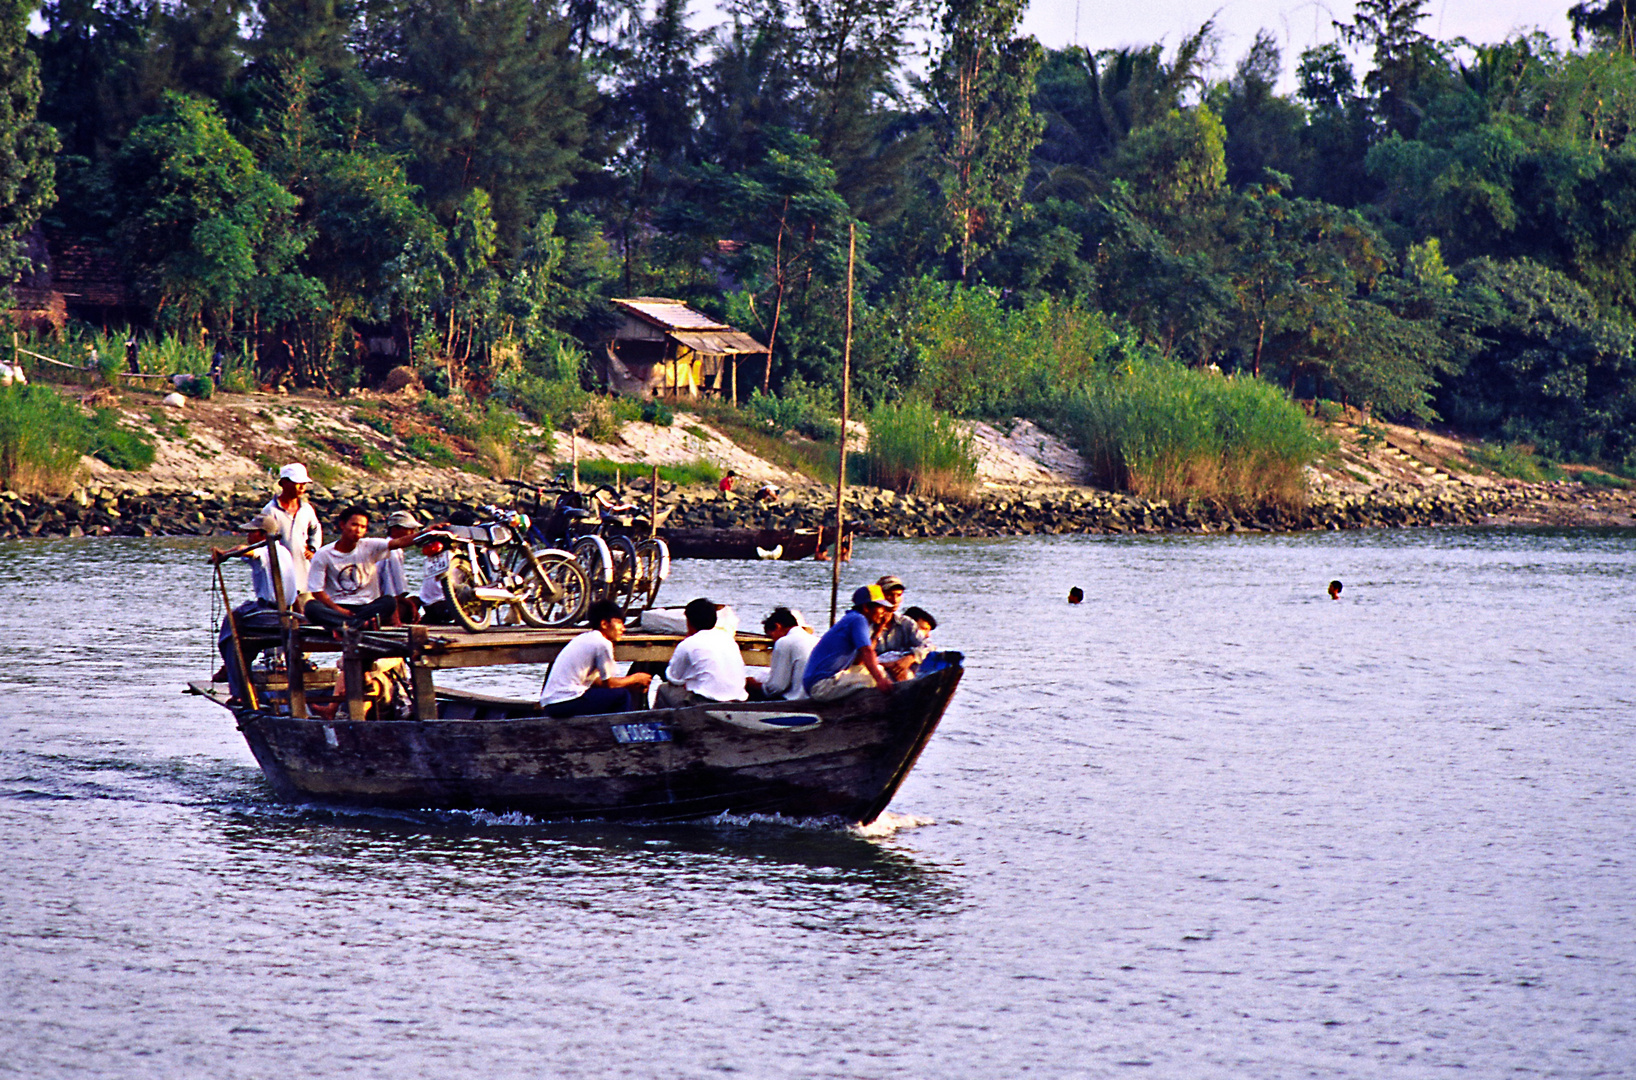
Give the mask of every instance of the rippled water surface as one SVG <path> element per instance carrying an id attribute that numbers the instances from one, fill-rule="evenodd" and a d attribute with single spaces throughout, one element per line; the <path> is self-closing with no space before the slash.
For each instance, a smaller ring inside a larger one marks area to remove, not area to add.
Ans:
<path id="1" fill-rule="evenodd" d="M 861 545 L 847 587 L 891 570 L 942 620 L 937 643 L 967 652 L 969 671 L 948 715 L 882 826 L 862 834 L 753 821 L 658 827 L 344 815 L 275 804 L 226 712 L 179 690 L 215 666 L 208 570 L 196 542 L 110 539 L 0 545 L 0 1072 L 33 1076 L 924 1077 L 1636 1076 L 1636 688 L 1636 534 L 1436 531 L 1274 537 L 885 542 Z M 682 562 L 666 595 L 733 601 L 751 626 L 776 601 L 827 614 L 827 565 Z M 514 669 L 483 684 L 528 693 L 539 671 Z M 1340 603 L 1322 592 L 1332 576 L 1347 582 Z M 1082 608 L 1061 602 L 1072 584 L 1087 590 Z"/>

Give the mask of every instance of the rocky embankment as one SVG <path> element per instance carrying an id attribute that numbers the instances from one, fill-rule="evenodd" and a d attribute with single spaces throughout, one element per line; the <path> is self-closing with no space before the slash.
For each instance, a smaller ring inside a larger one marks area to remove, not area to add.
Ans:
<path id="1" fill-rule="evenodd" d="M 1385 490 L 1358 494 L 1320 493 L 1305 507 L 1236 515 L 1218 506 L 1192 502 L 1174 505 L 1083 487 L 986 488 L 970 502 L 935 500 L 868 488 L 848 490 L 847 521 L 864 537 L 928 537 L 1108 533 L 1214 533 L 1494 523 L 1636 524 L 1636 506 L 1628 493 L 1592 491 L 1577 483 L 1525 484 L 1511 482 L 1479 488 Z M 0 492 L 0 538 L 98 536 L 204 536 L 228 533 L 264 506 L 272 486 L 241 481 L 210 487 L 86 485 L 59 499 Z M 743 495 L 661 486 L 660 503 L 671 509 L 667 524 L 673 527 L 813 527 L 832 520 L 831 493 L 816 488 L 787 491 L 770 505 Z M 457 508 L 510 500 L 510 488 L 473 478 L 439 487 L 404 487 L 383 483 L 339 484 L 332 490 L 315 488 L 312 498 L 326 518 L 347 505 L 362 504 L 380 518 L 394 509 L 409 509 L 425 520 L 442 519 Z M 629 494 L 644 502 L 648 492 L 636 488 Z"/>

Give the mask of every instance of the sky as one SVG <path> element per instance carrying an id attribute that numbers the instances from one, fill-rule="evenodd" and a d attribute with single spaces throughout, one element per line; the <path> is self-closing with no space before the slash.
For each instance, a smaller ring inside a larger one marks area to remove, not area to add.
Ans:
<path id="1" fill-rule="evenodd" d="M 1355 6 L 1350 2 L 1325 3 L 1312 0 L 1125 0 L 1032 0 L 1022 28 L 1050 49 L 1078 43 L 1093 50 L 1161 42 L 1171 47 L 1214 16 L 1220 39 L 1217 68 L 1226 75 L 1250 47 L 1259 28 L 1273 31 L 1283 50 L 1284 74 L 1281 89 L 1292 89 L 1294 67 L 1303 49 L 1335 40 L 1334 21 L 1350 21 Z M 1429 0 L 1421 28 L 1435 39 L 1462 37 L 1478 43 L 1499 42 L 1518 30 L 1541 29 L 1566 43 L 1571 32 L 1565 12 L 1574 0 Z"/>

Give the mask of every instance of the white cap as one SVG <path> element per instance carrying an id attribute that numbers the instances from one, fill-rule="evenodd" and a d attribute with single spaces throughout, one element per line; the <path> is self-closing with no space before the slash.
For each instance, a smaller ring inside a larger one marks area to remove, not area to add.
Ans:
<path id="1" fill-rule="evenodd" d="M 279 480 L 288 480 L 297 484 L 311 484 L 311 479 L 304 464 L 298 463 L 291 463 L 284 466 L 280 471 Z"/>

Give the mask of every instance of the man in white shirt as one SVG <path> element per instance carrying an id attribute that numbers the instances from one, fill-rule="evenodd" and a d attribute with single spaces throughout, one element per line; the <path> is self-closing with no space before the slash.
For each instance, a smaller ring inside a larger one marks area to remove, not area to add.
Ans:
<path id="1" fill-rule="evenodd" d="M 642 692 L 641 703 L 645 705 L 646 690 L 652 678 L 647 672 L 615 677 L 613 673 L 615 661 L 614 646 L 624 634 L 625 628 L 618 604 L 602 599 L 591 605 L 587 615 L 592 629 L 581 634 L 564 647 L 553 662 L 541 694 L 541 704 L 548 717 L 559 718 L 633 711 L 638 707 L 633 695 L 633 688 Z"/>
<path id="2" fill-rule="evenodd" d="M 717 606 L 708 599 L 700 598 L 688 603 L 684 610 L 688 633 L 678 645 L 665 672 L 666 683 L 659 687 L 656 704 L 665 708 L 676 708 L 701 702 L 743 701 L 747 699 L 746 678 L 742 656 L 734 638 L 717 627 Z"/>
<path id="3" fill-rule="evenodd" d="M 323 544 L 323 532 L 314 509 L 305 496 L 311 481 L 305 466 L 299 462 L 284 465 L 279 474 L 279 493 L 262 508 L 262 515 L 272 515 L 278 524 L 277 537 L 296 558 L 295 572 L 298 582 L 304 586 L 308 579 L 310 560 Z"/>
<path id="4" fill-rule="evenodd" d="M 397 609 L 396 597 L 380 594 L 380 566 L 391 552 L 409 546 L 413 538 L 412 533 L 393 539 L 368 538 L 370 518 L 366 508 L 355 506 L 344 511 L 337 520 L 341 535 L 337 541 L 320 549 L 313 557 L 309 568 L 308 588 L 312 595 L 302 611 L 309 622 L 332 627 L 359 626 L 372 619 L 389 616 Z"/>
<path id="5" fill-rule="evenodd" d="M 254 598 L 234 608 L 230 619 L 224 618 L 218 637 L 218 648 L 224 659 L 224 674 L 229 685 L 231 698 L 243 702 L 247 700 L 246 675 L 238 666 L 238 653 L 233 644 L 233 628 L 237 627 L 246 665 L 250 664 L 281 628 L 274 580 L 267 563 L 266 539 L 279 525 L 270 515 L 261 515 L 238 527 L 246 533 L 246 546 L 230 551 L 212 548 L 211 562 L 218 565 L 225 558 L 241 558 L 250 564 Z M 298 591 L 293 558 L 285 545 L 275 542 L 274 548 L 286 604 L 294 608 Z"/>
<path id="6" fill-rule="evenodd" d="M 416 612 L 410 596 L 402 550 L 392 550 L 381 564 L 380 573 L 380 595 L 393 597 L 397 604 L 395 624 L 414 622 Z M 405 536 L 412 537 L 419 534 L 423 528 L 414 515 L 405 510 L 399 510 L 390 515 L 387 522 L 388 537 L 394 539 Z"/>
<path id="7" fill-rule="evenodd" d="M 761 681 L 750 677 L 746 682 L 752 700 L 800 699 L 807 697 L 802 681 L 807 661 L 818 638 L 803 624 L 799 615 L 785 606 L 774 610 L 763 622 L 763 632 L 774 641 L 767 677 Z"/>

